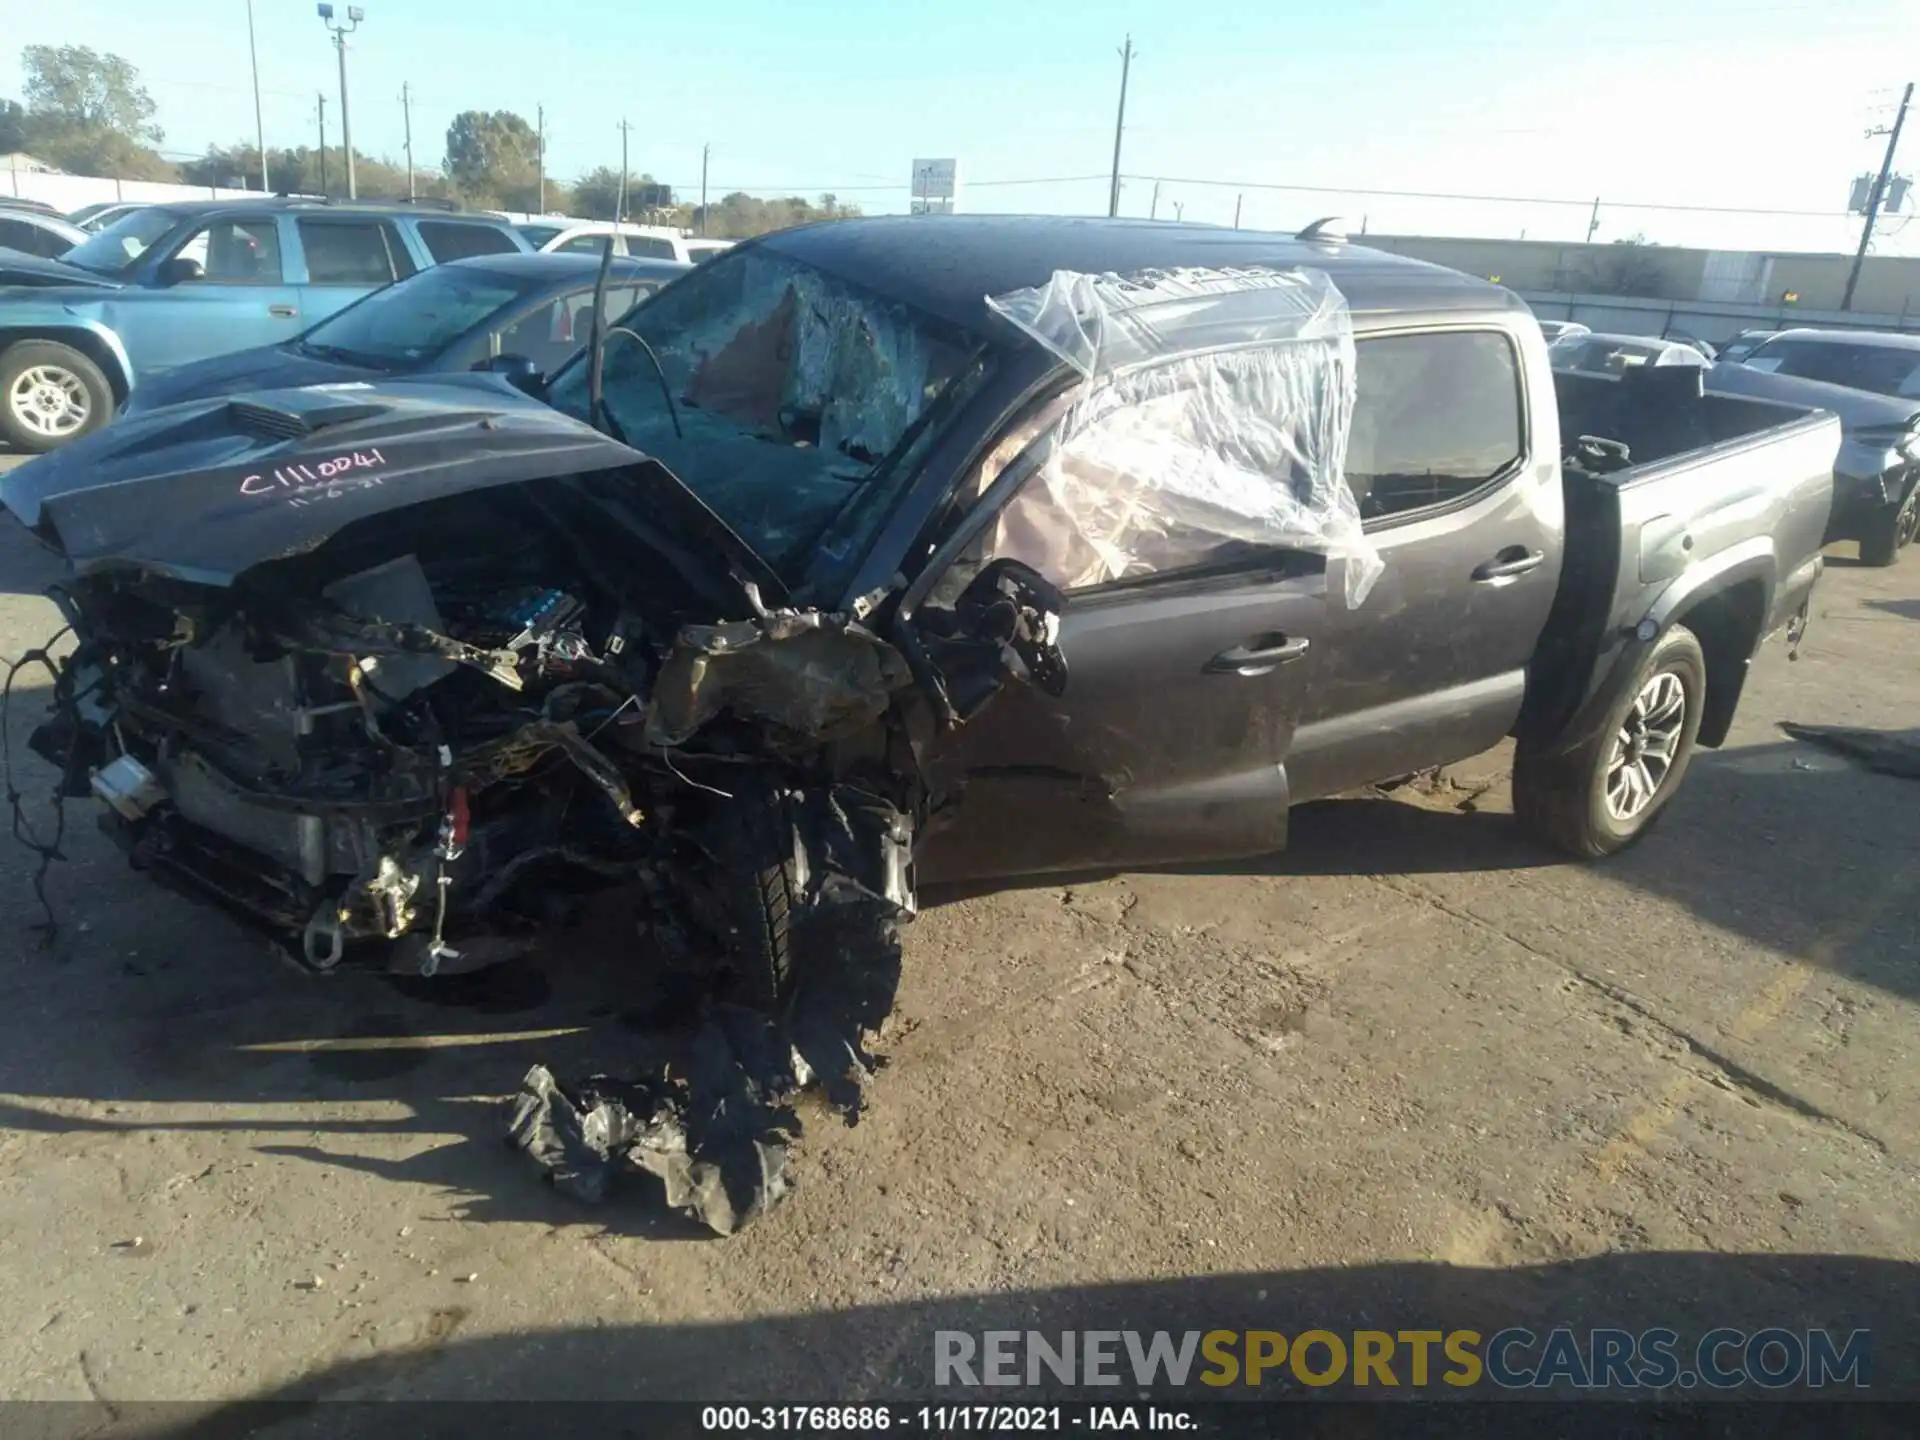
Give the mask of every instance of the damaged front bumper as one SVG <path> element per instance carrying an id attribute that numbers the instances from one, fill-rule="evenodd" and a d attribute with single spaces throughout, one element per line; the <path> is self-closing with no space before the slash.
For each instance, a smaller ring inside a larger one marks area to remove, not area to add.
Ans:
<path id="1" fill-rule="evenodd" d="M 748 584 L 749 620 L 661 628 L 614 606 L 558 588 L 461 601 L 435 562 L 408 553 L 331 581 L 321 601 L 166 605 L 143 587 L 80 583 L 63 597 L 81 644 L 59 671 L 53 719 L 34 733 L 33 748 L 62 770 L 66 796 L 91 795 L 137 868 L 261 922 L 316 972 L 359 961 L 426 977 L 483 968 L 525 955 L 594 888 L 634 884 L 669 913 L 651 929 L 686 953 L 725 951 L 734 937 L 795 918 L 743 915 L 743 907 L 873 901 L 896 919 L 914 914 L 914 838 L 932 800 L 916 759 L 927 736 L 970 715 L 1013 673 L 1063 684 L 1065 664 L 1051 647 L 1059 619 L 999 572 L 983 577 L 954 610 L 924 615 L 905 653 L 875 631 L 840 614 L 767 607 Z M 791 956 L 750 954 L 748 996 L 768 1004 L 793 980 Z M 915 673 L 937 663 L 931 700 Z"/>

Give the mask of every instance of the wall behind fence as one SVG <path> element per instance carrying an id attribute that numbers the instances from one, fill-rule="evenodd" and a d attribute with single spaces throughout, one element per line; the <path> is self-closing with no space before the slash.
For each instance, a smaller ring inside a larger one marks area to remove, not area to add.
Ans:
<path id="1" fill-rule="evenodd" d="M 258 193 L 248 190 L 34 172 L 0 168 L 0 193 L 51 204 L 65 214 L 89 204 L 125 201 L 157 203 L 172 201 L 241 198 Z"/>

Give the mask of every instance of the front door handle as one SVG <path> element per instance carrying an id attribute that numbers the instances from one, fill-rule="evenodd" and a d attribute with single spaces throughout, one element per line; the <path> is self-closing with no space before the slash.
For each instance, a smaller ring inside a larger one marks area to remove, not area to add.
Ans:
<path id="1" fill-rule="evenodd" d="M 275 318 L 295 318 L 297 314 L 296 307 L 290 304 L 270 304 L 269 309 L 269 315 Z"/>
<path id="2" fill-rule="evenodd" d="M 1300 658 L 1308 652 L 1310 642 L 1305 638 L 1290 638 L 1278 635 L 1259 636 L 1251 645 L 1237 646 L 1224 651 L 1212 658 L 1205 667 L 1209 673 L 1229 673 L 1251 678 L 1266 674 L 1277 666 Z"/>
<path id="3" fill-rule="evenodd" d="M 1513 546 L 1505 549 L 1473 570 L 1471 578 L 1476 582 L 1489 582 L 1512 578 L 1529 572 L 1542 564 L 1545 558 L 1544 552 Z"/>

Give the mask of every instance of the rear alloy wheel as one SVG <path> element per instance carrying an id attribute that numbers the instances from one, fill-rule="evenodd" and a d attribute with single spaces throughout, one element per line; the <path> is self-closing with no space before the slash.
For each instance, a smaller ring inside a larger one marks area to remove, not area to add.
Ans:
<path id="1" fill-rule="evenodd" d="M 1679 787 L 1694 750 L 1705 698 L 1706 662 L 1695 635 L 1677 624 L 1662 636 L 1593 739 L 1565 754 L 1543 754 L 1523 740 L 1517 752 L 1513 780 L 1515 814 L 1526 829 L 1556 847 L 1587 859 L 1614 853 L 1633 843 L 1651 825 Z"/>
<path id="2" fill-rule="evenodd" d="M 1878 567 L 1891 566 L 1896 562 L 1899 552 L 1913 542 L 1920 530 L 1920 483 L 1911 483 L 1898 507 L 1891 507 L 1878 518 L 1871 533 L 1859 541 L 1860 560 L 1866 565 Z"/>
<path id="3" fill-rule="evenodd" d="M 91 360 L 73 348 L 50 341 L 22 341 L 0 354 L 0 438 L 16 449 L 35 454 L 49 452 L 105 424 L 112 414 L 113 394 L 105 376 Z"/>

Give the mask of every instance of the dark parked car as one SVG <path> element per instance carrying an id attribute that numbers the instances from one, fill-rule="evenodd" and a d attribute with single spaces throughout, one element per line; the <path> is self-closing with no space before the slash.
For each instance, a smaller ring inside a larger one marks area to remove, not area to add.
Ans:
<path id="1" fill-rule="evenodd" d="M 749 240 L 678 280 L 553 378 L 544 403 L 495 375 L 465 374 L 184 404 L 130 419 L 0 479 L 5 506 L 70 563 L 59 597 L 78 636 L 34 748 L 61 765 L 68 793 L 98 795 L 137 863 L 252 915 L 322 970 L 366 946 L 394 967 L 439 974 L 512 955 L 580 887 L 629 884 L 657 907 L 651 937 L 699 937 L 741 994 L 768 1004 L 788 986 L 820 915 L 910 915 L 918 880 L 994 877 L 1266 854 L 1286 843 L 1289 805 L 1463 758 L 1517 734 L 1516 802 L 1523 824 L 1577 856 L 1630 844 L 1674 797 L 1695 746 L 1722 743 L 1762 637 L 1802 621 L 1819 571 L 1839 422 L 1793 408 L 1701 394 L 1698 370 L 1555 377 L 1537 323 L 1509 290 L 1350 244 L 1151 223 L 985 217 L 848 220 Z"/>
<path id="2" fill-rule="evenodd" d="M 85 240 L 85 232 L 59 216 L 26 209 L 0 208 L 0 249 L 15 251 L 25 255 L 46 258 L 57 258 Z"/>
<path id="3" fill-rule="evenodd" d="M 362 298 L 293 340 L 180 366 L 140 385 L 119 412 L 124 416 L 190 400 L 206 399 L 242 391 L 367 381 L 410 374 L 464 370 L 515 358 L 529 361 L 536 376 L 554 370 L 585 340 L 599 264 L 581 255 L 502 254 L 436 266 Z M 609 324 L 690 266 L 669 261 L 614 259 L 610 273 L 606 313 Z"/>
<path id="4" fill-rule="evenodd" d="M 1708 391 L 1826 410 L 1837 416 L 1843 424 L 1843 442 L 1835 464 L 1835 493 L 1827 541 L 1857 540 L 1862 562 L 1875 566 L 1891 566 L 1920 531 L 1920 398 L 1902 399 L 1724 361 L 1713 366 L 1705 379 Z"/>
<path id="5" fill-rule="evenodd" d="M 1920 399 L 1920 334 L 1808 329 L 1793 329 L 1775 333 L 1749 352 L 1741 363 L 1753 368 L 1857 389 L 1896 398 Z"/>

